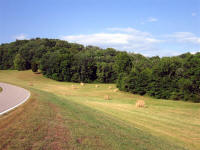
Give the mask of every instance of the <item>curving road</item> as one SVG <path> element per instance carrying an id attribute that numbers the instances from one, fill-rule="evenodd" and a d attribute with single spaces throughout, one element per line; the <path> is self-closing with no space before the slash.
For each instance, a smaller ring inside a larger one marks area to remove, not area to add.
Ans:
<path id="1" fill-rule="evenodd" d="M 0 115 L 1 115 L 17 107 L 25 102 L 30 96 L 30 92 L 27 90 L 23 88 L 8 84 L 4 83 L 0 83 L 0 88 L 1 86 L 3 90 L 0 94 Z"/>

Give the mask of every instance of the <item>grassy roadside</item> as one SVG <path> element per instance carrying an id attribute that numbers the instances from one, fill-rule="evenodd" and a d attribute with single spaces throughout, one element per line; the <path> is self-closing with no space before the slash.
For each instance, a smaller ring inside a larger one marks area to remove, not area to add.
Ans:
<path id="1" fill-rule="evenodd" d="M 78 84 L 58 82 L 47 79 L 39 75 L 33 74 L 29 71 L 18 72 L 16 71 L 0 71 L 0 80 L 21 86 L 30 90 L 32 95 L 30 100 L 20 107 L 16 109 L 13 113 L 9 113 L 0 117 L 0 149 L 88 149 L 149 149 L 171 149 L 194 149 L 198 149 L 200 136 L 200 122 L 199 117 L 200 115 L 199 104 L 171 101 L 162 101 L 121 92 L 113 93 L 114 85 L 99 84 L 100 88 L 95 88 L 94 84 L 88 84 L 82 87 Z M 149 108 L 138 109 L 134 105 L 137 99 L 144 99 Z M 110 95 L 112 100 L 108 101 L 103 99 L 104 95 Z M 78 88 L 72 89 L 72 84 Z M 109 90 L 108 86 L 112 86 L 113 88 Z"/>
<path id="2" fill-rule="evenodd" d="M 4 91 L 3 90 L 0 86 L 0 92 Z"/>

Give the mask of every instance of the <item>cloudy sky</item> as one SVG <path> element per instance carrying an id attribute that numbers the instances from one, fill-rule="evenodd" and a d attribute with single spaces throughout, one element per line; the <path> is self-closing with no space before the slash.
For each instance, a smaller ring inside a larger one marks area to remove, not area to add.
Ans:
<path id="1" fill-rule="evenodd" d="M 187 52 L 195 53 L 195 52 L 200 51 L 200 0 L 15 0 L 0 0 L 0 43 L 5 43 L 13 41 L 17 39 L 28 39 L 37 37 L 46 38 L 55 38 L 80 43 L 86 45 L 95 45 L 103 48 L 112 47 L 121 50 L 125 50 L 131 52 L 140 53 L 146 56 L 153 56 L 157 55 L 162 56 L 172 56 Z"/>

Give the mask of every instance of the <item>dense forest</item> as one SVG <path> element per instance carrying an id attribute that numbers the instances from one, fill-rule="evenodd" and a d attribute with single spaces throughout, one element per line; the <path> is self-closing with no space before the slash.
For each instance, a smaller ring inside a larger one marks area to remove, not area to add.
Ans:
<path id="1" fill-rule="evenodd" d="M 24 70 L 32 69 L 33 73 L 40 69 L 43 75 L 49 78 L 60 81 L 82 82 L 89 83 L 95 82 L 100 83 L 116 83 L 118 88 L 123 91 L 129 92 L 142 95 L 149 95 L 161 99 L 169 99 L 191 101 L 196 102 L 200 102 L 200 53 L 193 54 L 187 53 L 173 57 L 145 57 L 139 54 L 118 51 L 112 48 L 103 49 L 93 46 L 85 46 L 78 44 L 55 39 L 45 39 L 35 38 L 37 39 L 25 40 L 19 40 L 6 44 L 0 44 L 0 69 L 3 70 L 11 69 Z"/>

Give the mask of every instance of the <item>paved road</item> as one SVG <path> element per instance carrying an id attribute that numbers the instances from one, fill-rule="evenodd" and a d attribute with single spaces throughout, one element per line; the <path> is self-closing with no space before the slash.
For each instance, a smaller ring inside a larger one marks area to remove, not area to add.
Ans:
<path id="1" fill-rule="evenodd" d="M 1 91 L 0 94 L 0 115 L 1 115 L 15 108 L 25 102 L 30 96 L 30 92 L 27 90 L 23 88 L 22 88 L 12 85 L 4 83 L 0 83 L 0 87 L 4 88 L 3 89 L 2 93 Z"/>

